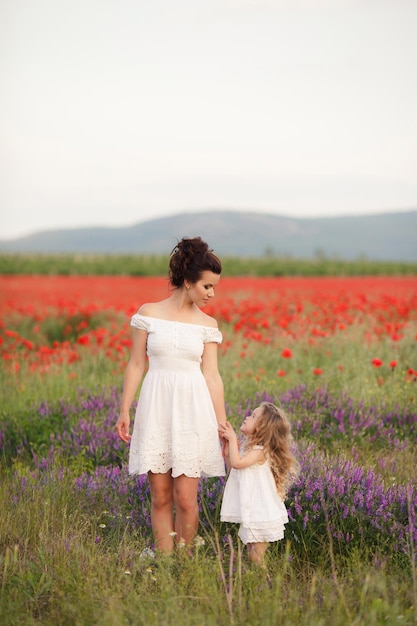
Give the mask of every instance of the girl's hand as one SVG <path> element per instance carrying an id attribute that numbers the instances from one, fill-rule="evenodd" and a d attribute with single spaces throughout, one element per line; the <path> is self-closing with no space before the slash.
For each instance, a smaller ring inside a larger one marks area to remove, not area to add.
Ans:
<path id="1" fill-rule="evenodd" d="M 116 428 L 118 436 L 126 443 L 130 442 L 131 436 L 129 433 L 130 419 L 129 415 L 120 415 L 118 420 L 116 424 Z"/>
<path id="2" fill-rule="evenodd" d="M 229 441 L 234 438 L 236 438 L 236 434 L 232 426 L 229 422 L 225 422 L 227 423 L 219 425 L 219 430 L 220 436 L 228 441 Z"/>

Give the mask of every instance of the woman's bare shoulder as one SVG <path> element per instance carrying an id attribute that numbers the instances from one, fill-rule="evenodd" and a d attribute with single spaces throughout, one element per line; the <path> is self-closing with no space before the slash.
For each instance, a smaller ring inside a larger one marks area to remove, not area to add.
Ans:
<path id="1" fill-rule="evenodd" d="M 138 314 L 145 316 L 153 317 L 157 317 L 159 312 L 161 308 L 161 303 L 159 302 L 155 302 L 157 303 L 146 303 L 141 305 L 138 311 Z"/>
<path id="2" fill-rule="evenodd" d="M 214 328 L 218 328 L 218 324 L 216 319 L 208 315 L 202 311 L 200 309 L 199 314 L 199 322 L 201 325 Z"/>

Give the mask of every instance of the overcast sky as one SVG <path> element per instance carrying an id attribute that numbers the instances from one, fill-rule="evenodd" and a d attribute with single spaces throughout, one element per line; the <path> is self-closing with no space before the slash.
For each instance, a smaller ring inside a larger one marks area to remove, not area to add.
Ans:
<path id="1" fill-rule="evenodd" d="M 39 230 L 90 225 L 125 225 L 179 212 L 213 209 L 242 209 L 296 216 L 323 216 L 417 209 L 417 0 L 2 0 L 0 12 L 0 60 L 1 82 L 0 119 L 0 238 L 12 238 Z"/>

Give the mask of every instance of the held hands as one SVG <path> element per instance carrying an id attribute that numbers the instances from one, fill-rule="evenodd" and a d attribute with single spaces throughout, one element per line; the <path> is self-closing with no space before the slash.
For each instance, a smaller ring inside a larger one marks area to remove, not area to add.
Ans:
<path id="1" fill-rule="evenodd" d="M 224 424 L 219 424 L 219 436 L 221 437 L 222 445 L 222 449 L 223 457 L 225 458 L 228 469 L 230 469 L 230 455 L 231 451 L 230 447 L 234 448 L 238 446 L 237 436 L 232 426 L 228 421 Z"/>
<path id="2" fill-rule="evenodd" d="M 219 434 L 221 438 L 226 440 L 229 441 L 235 439 L 237 439 L 237 436 L 232 426 L 229 422 L 224 423 L 226 424 L 219 424 Z"/>
<path id="3" fill-rule="evenodd" d="M 120 415 L 118 420 L 116 424 L 116 428 L 118 436 L 126 443 L 130 442 L 131 436 L 129 433 L 130 420 L 129 415 Z"/>

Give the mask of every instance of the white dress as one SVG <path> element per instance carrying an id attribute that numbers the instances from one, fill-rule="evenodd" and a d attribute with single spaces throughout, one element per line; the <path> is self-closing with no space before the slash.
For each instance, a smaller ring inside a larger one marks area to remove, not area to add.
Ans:
<path id="1" fill-rule="evenodd" d="M 285 504 L 277 492 L 276 486 L 268 459 L 262 464 L 256 464 L 240 469 L 231 469 L 225 487 L 220 514 L 221 520 L 225 522 L 240 523 L 239 536 L 243 543 L 269 542 L 278 541 L 284 537 L 284 525 L 289 522 Z M 262 446 L 254 446 L 254 449 L 262 449 Z"/>
<path id="2" fill-rule="evenodd" d="M 183 474 L 189 477 L 212 476 L 223 476 L 225 472 L 224 460 L 222 456 L 216 416 L 210 394 L 200 366 L 205 342 L 221 343 L 223 334 L 216 328 L 166 320 L 135 314 L 131 320 L 131 326 L 148 331 L 147 350 L 150 365 L 142 383 L 137 406 L 129 452 L 129 474 L 135 474 L 172 472 L 173 478 Z"/>

